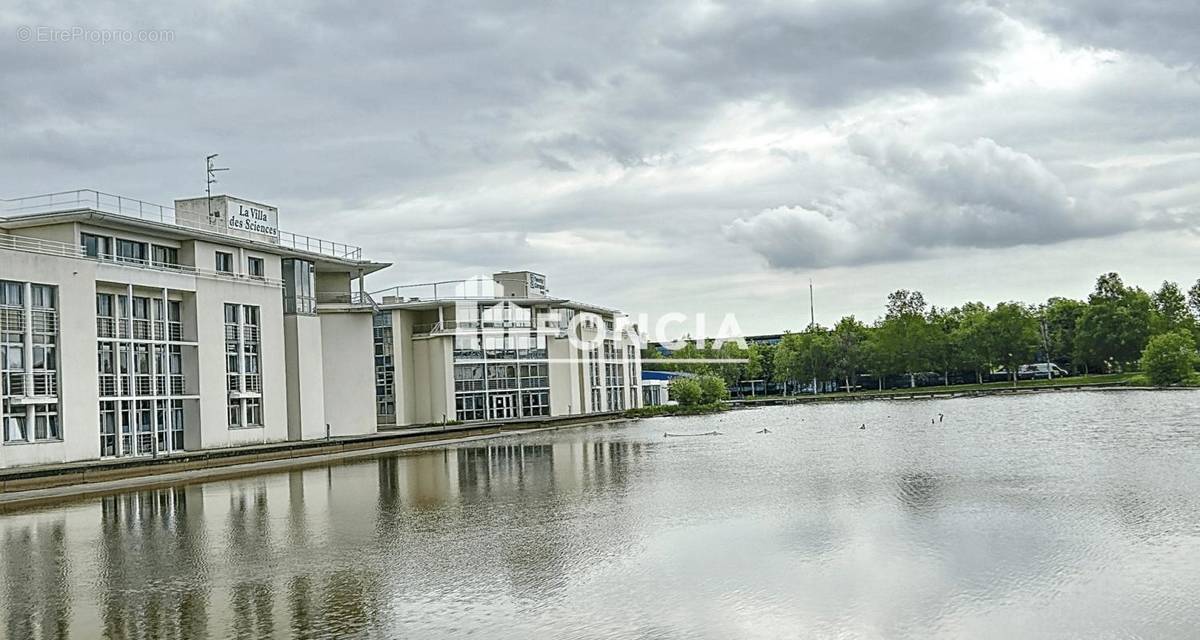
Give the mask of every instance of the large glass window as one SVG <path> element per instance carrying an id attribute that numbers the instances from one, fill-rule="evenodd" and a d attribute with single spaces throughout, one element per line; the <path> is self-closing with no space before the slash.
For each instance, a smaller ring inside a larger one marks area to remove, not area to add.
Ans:
<path id="1" fill-rule="evenodd" d="M 106 258 L 110 257 L 111 251 L 109 238 L 92 234 L 82 233 L 80 237 L 81 248 L 85 256 L 95 258 Z"/>
<path id="2" fill-rule="evenodd" d="M 116 254 L 117 260 L 129 262 L 144 263 L 147 261 L 147 243 L 134 241 L 123 239 L 116 239 Z"/>
<path id="3" fill-rule="evenodd" d="M 313 264 L 306 260 L 289 258 L 282 261 L 283 272 L 285 313 L 311 315 L 316 313 L 315 284 L 315 270 Z"/>
<path id="4" fill-rule="evenodd" d="M 178 266 L 179 264 L 177 248 L 158 245 L 153 245 L 153 261 L 156 265 L 163 266 Z"/>

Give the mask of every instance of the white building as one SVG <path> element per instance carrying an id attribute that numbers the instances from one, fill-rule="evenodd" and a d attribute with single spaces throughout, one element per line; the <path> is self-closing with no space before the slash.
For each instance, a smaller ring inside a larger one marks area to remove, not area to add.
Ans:
<path id="1" fill-rule="evenodd" d="M 0 213 L 0 386 L 1 468 L 113 457 L 163 455 L 172 452 L 375 432 L 376 424 L 371 330 L 374 304 L 363 288 L 363 276 L 389 265 L 363 260 L 359 248 L 280 231 L 275 208 L 226 196 L 180 200 L 171 208 L 90 191 L 75 191 L 3 201 Z"/>
<path id="2" fill-rule="evenodd" d="M 378 418 L 381 425 L 407 425 L 456 421 L 503 420 L 609 412 L 642 406 L 640 346 L 635 330 L 618 311 L 549 296 L 544 275 L 526 271 L 500 272 L 489 278 L 401 286 L 373 294 L 381 307 L 375 318 L 376 392 Z"/>

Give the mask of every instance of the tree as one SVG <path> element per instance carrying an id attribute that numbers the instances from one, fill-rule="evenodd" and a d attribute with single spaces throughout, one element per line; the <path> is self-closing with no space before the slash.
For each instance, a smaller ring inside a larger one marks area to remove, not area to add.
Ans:
<path id="1" fill-rule="evenodd" d="M 804 333 L 785 334 L 775 351 L 774 364 L 776 380 L 786 382 L 809 381 L 813 379 L 827 380 L 831 377 L 833 354 L 833 342 L 828 330 L 818 327 L 809 327 Z"/>
<path id="2" fill-rule="evenodd" d="M 1188 306 L 1194 318 L 1200 321 L 1200 278 L 1188 289 Z"/>
<path id="3" fill-rule="evenodd" d="M 674 400 L 683 406 L 693 406 L 701 404 L 703 396 L 703 390 L 697 379 L 686 377 L 677 377 L 670 381 L 669 388 L 668 397 Z"/>
<path id="4" fill-rule="evenodd" d="M 839 379 L 845 380 L 845 389 L 848 393 L 853 390 L 852 378 L 857 380 L 858 374 L 864 366 L 868 339 L 868 328 L 852 315 L 841 318 L 832 331 L 832 373 Z"/>
<path id="5" fill-rule="evenodd" d="M 926 309 L 926 305 L 923 295 L 920 291 L 911 291 L 904 289 L 900 289 L 889 294 L 886 309 L 886 317 L 891 317 L 905 315 L 923 315 Z"/>
<path id="6" fill-rule="evenodd" d="M 962 353 L 957 342 L 957 330 L 962 318 L 961 310 L 957 308 L 945 309 L 934 306 L 930 308 L 927 319 L 929 325 L 930 339 L 928 354 L 928 362 L 943 375 L 943 383 L 948 386 L 950 382 L 949 371 L 958 369 L 962 364 Z"/>
<path id="7" fill-rule="evenodd" d="M 1085 360 L 1116 364 L 1122 366 L 1137 361 L 1149 338 L 1153 307 L 1150 296 L 1140 289 L 1126 287 L 1115 272 L 1098 277 L 1095 291 L 1089 297 L 1088 303 L 1079 320 L 1076 330 L 1076 352 Z"/>
<path id="8" fill-rule="evenodd" d="M 1178 284 L 1168 281 L 1164 281 L 1159 289 L 1151 295 L 1154 311 L 1152 332 L 1156 334 L 1172 332 L 1180 329 L 1193 330 L 1194 320 L 1189 310 L 1187 299 Z"/>
<path id="9" fill-rule="evenodd" d="M 889 373 L 908 373 L 911 387 L 915 387 L 915 373 L 927 369 L 933 336 L 925 316 L 925 303 L 921 292 L 898 290 L 888 296 L 887 313 L 884 319 L 876 328 L 876 356 L 880 365 Z"/>
<path id="10" fill-rule="evenodd" d="M 999 304 L 988 314 L 984 323 L 984 329 L 987 335 L 986 342 L 989 358 L 992 362 L 1003 364 L 1015 383 L 1019 366 L 1030 361 L 1036 353 L 1039 340 L 1037 322 L 1028 308 L 1018 302 L 1006 302 Z"/>
<path id="11" fill-rule="evenodd" d="M 1185 381 L 1193 374 L 1198 359 L 1195 342 L 1191 334 L 1184 330 L 1177 330 L 1172 332 L 1161 334 L 1151 338 L 1142 354 L 1141 363 L 1153 384 L 1160 385 L 1175 384 Z"/>
<path id="12" fill-rule="evenodd" d="M 1042 308 L 1042 317 L 1046 324 L 1047 331 L 1049 356 L 1052 361 L 1069 370 L 1086 371 L 1088 365 L 1083 358 L 1077 357 L 1075 337 L 1079 320 L 1088 305 L 1078 300 L 1052 296 Z"/>
<path id="13" fill-rule="evenodd" d="M 959 322 L 953 333 L 953 341 L 958 351 L 958 358 L 962 367 L 975 372 L 977 383 L 982 383 L 984 372 L 990 371 L 992 362 L 989 351 L 987 318 L 990 312 L 989 308 L 982 302 L 972 302 L 964 305 L 959 311 Z"/>
<path id="14" fill-rule="evenodd" d="M 725 382 L 722 378 L 714 375 L 699 376 L 698 383 L 701 392 L 700 401 L 703 404 L 713 404 L 728 399 L 729 392 Z"/>

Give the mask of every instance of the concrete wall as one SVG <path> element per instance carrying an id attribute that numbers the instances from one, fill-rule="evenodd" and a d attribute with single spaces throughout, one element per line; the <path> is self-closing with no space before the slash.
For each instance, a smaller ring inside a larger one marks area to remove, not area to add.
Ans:
<path id="1" fill-rule="evenodd" d="M 292 440 L 304 440 L 325 437 L 325 407 L 323 353 L 321 319 L 315 316 L 297 315 L 288 315 L 284 317 L 285 359 L 288 364 L 286 374 L 288 406 L 288 437 Z"/>
<path id="2" fill-rule="evenodd" d="M 374 348 L 371 312 L 322 312 L 320 316 L 324 390 L 325 420 L 334 436 L 374 433 L 376 429 L 374 372 Z"/>
<path id="3" fill-rule="evenodd" d="M 558 416 L 583 413 L 586 409 L 580 397 L 579 364 L 573 361 L 577 352 L 568 339 L 564 338 L 552 338 L 548 340 L 548 355 L 551 361 L 549 365 L 550 389 L 550 406 L 551 416 Z"/>

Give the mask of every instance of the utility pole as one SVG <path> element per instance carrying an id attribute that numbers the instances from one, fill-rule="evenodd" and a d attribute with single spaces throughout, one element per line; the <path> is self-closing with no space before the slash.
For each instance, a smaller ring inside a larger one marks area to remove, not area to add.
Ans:
<path id="1" fill-rule="evenodd" d="M 1048 325 L 1043 311 L 1040 320 L 1043 346 L 1047 368 L 1048 379 L 1052 381 L 1054 377 L 1053 366 L 1050 351 Z"/>
<path id="2" fill-rule="evenodd" d="M 810 335 L 810 363 L 813 369 L 813 396 L 817 395 L 817 380 L 815 364 L 815 350 L 811 341 L 815 336 L 815 313 L 813 289 L 813 285 L 811 277 L 809 278 L 810 300 L 810 323 L 809 330 L 812 335 Z"/>
<path id="3" fill-rule="evenodd" d="M 211 154 L 206 157 L 206 166 L 207 170 L 206 177 L 206 191 L 207 211 L 210 224 L 212 216 L 211 185 L 217 182 L 215 175 L 216 172 L 230 170 L 227 168 L 214 167 L 214 160 L 220 154 Z"/>

